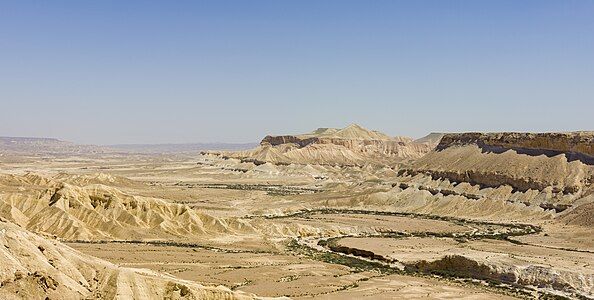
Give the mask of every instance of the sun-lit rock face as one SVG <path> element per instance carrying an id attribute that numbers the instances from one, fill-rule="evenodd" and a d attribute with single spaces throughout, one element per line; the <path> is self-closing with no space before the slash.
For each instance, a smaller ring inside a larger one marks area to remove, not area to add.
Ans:
<path id="1" fill-rule="evenodd" d="M 524 152 L 530 155 L 541 155 L 552 156 L 562 154 L 566 156 L 568 160 L 579 160 L 590 165 L 594 164 L 594 132 L 590 131 L 584 131 L 580 132 L 554 133 L 520 133 L 514 132 L 492 133 L 473 133 L 447 134 L 443 136 L 436 150 L 441 150 L 456 145 L 460 145 L 475 144 L 485 148 L 488 151 L 498 151 L 512 149 L 520 153 Z"/>
<path id="2" fill-rule="evenodd" d="M 222 155 L 256 162 L 282 164 L 298 163 L 303 164 L 354 165 L 377 164 L 391 164 L 406 159 L 417 159 L 432 149 L 432 145 L 425 143 L 417 143 L 407 137 L 392 137 L 377 131 L 369 130 L 355 124 L 353 124 L 342 129 L 326 128 L 320 128 L 310 133 L 295 135 L 266 136 L 257 148 L 247 151 L 225 153 Z"/>
<path id="3" fill-rule="evenodd" d="M 416 161 L 409 167 L 400 172 L 412 175 L 426 174 L 434 178 L 441 178 L 460 183 L 465 182 L 485 187 L 496 188 L 502 186 L 510 186 L 513 191 L 527 192 L 531 190 L 550 193 L 545 202 L 551 200 L 568 202 L 591 191 L 594 171 L 594 132 L 573 132 L 571 133 L 465 133 L 444 135 L 436 149 Z"/>

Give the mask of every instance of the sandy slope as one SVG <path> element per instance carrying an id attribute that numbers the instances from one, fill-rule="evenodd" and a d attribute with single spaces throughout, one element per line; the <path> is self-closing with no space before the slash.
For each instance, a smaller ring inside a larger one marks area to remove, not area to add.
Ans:
<path id="1" fill-rule="evenodd" d="M 579 200 L 574 207 L 566 211 L 560 216 L 560 220 L 564 223 L 570 225 L 574 225 L 587 227 L 594 228 L 594 195 L 590 195 Z"/>
<path id="2" fill-rule="evenodd" d="M 0 195 L 0 216 L 32 231 L 49 234 L 68 240 L 114 239 L 170 238 L 184 236 L 213 236 L 221 234 L 249 234 L 255 231 L 250 225 L 235 218 L 222 219 L 190 208 L 186 205 L 169 203 L 160 199 L 131 195 L 113 187 L 102 184 L 84 184 L 89 181 L 80 176 L 73 176 L 65 180 L 65 176 L 61 173 L 54 179 L 31 174 L 25 176 L 5 175 L 0 185 L 5 184 Z M 82 186 L 73 185 L 65 182 L 81 182 Z M 112 181 L 114 177 L 104 176 L 103 180 Z M 11 186 L 19 189 L 10 191 Z"/>
<path id="3" fill-rule="evenodd" d="M 33 232 L 52 236 L 71 241 L 112 240 L 142 241 L 149 240 L 174 240 L 180 242 L 211 242 L 217 244 L 221 243 L 225 244 L 242 240 L 257 240 L 269 238 L 282 238 L 300 236 L 345 234 L 356 232 L 357 228 L 350 226 L 312 226 L 294 223 L 276 224 L 268 220 L 258 219 L 253 220 L 230 216 L 217 216 L 184 204 L 171 203 L 162 199 L 131 194 L 114 187 L 94 182 L 116 182 L 128 184 L 125 179 L 103 174 L 88 176 L 58 174 L 51 178 L 29 173 L 25 175 L 4 175 L 0 181 L 0 216 Z M 254 167 L 258 171 L 266 174 L 279 173 L 274 165 L 265 164 Z"/>
<path id="4" fill-rule="evenodd" d="M 194 282 L 177 279 L 171 276 L 146 270 L 119 267 L 110 263 L 81 253 L 59 242 L 46 239 L 29 232 L 10 222 L 0 221 L 0 279 L 2 283 L 0 298 L 5 299 L 67 299 L 95 298 L 106 299 L 250 299 L 256 296 L 243 293 L 233 292 L 223 287 L 205 287 Z"/>
<path id="5" fill-rule="evenodd" d="M 459 134 L 446 134 L 434 150 L 400 171 L 401 175 L 426 177 L 425 182 L 440 180 L 447 180 L 446 188 L 451 191 L 457 185 L 465 184 L 472 188 L 467 192 L 476 194 L 481 190 L 494 189 L 499 191 L 497 198 L 562 211 L 571 206 L 579 199 L 593 192 L 594 165 L 590 159 L 592 133 L 578 132 L 572 133 L 530 134 L 510 133 L 486 134 L 475 133 Z"/>

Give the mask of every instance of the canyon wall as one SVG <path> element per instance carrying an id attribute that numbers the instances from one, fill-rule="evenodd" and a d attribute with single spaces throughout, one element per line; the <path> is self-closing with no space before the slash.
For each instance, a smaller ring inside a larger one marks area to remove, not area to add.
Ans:
<path id="1" fill-rule="evenodd" d="M 437 148 L 400 171 L 409 175 L 426 174 L 435 179 L 441 178 L 456 182 L 466 182 L 484 187 L 494 188 L 505 185 L 510 186 L 515 190 L 523 192 L 530 190 L 547 191 L 553 194 L 566 195 L 570 194 L 581 195 L 590 193 L 594 170 L 594 132 L 548 133 L 465 133 L 444 135 Z"/>

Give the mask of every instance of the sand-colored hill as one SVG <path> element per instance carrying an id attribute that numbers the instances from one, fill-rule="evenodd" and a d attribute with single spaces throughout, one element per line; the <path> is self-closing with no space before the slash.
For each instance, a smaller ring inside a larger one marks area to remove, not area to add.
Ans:
<path id="1" fill-rule="evenodd" d="M 224 287 L 205 287 L 195 282 L 178 279 L 172 276 L 148 270 L 119 267 L 106 261 L 83 254 L 55 240 L 49 240 L 27 231 L 12 223 L 0 219 L 0 279 L 1 283 L 0 298 L 5 299 L 255 299 L 255 295 L 239 292 L 234 292 Z"/>
<path id="2" fill-rule="evenodd" d="M 560 216 L 560 220 L 564 223 L 570 225 L 575 225 L 589 227 L 594 228 L 594 195 L 590 195 L 579 200 L 574 207 L 566 211 Z"/>
<path id="3" fill-rule="evenodd" d="M 65 182 L 71 184 L 82 186 L 83 185 L 97 184 L 112 185 L 125 186 L 134 185 L 135 183 L 131 180 L 127 178 L 104 173 L 86 174 L 77 174 L 75 175 L 62 172 L 52 177 L 52 180 L 59 182 Z M 35 173 L 30 175 L 35 176 Z"/>
<path id="4" fill-rule="evenodd" d="M 348 165 L 363 165 L 372 163 L 379 164 L 393 164 L 404 159 L 414 159 L 420 157 L 431 150 L 431 145 L 424 143 L 416 143 L 409 137 L 392 137 L 379 132 L 366 129 L 358 125 L 354 124 L 341 129 L 327 128 L 320 128 L 310 133 L 295 135 L 267 136 L 261 141 L 260 146 L 252 150 L 235 152 L 210 152 L 221 156 L 237 158 L 258 163 L 270 162 L 276 164 L 288 164 L 292 163 L 305 164 Z"/>
<path id="5" fill-rule="evenodd" d="M 433 132 L 421 138 L 415 140 L 415 143 L 425 143 L 429 145 L 433 148 L 435 148 L 439 143 L 445 134 L 446 133 L 439 133 Z"/>
<path id="6" fill-rule="evenodd" d="M 549 187 L 556 193 L 569 194 L 582 194 L 591 188 L 592 177 L 594 168 L 589 160 L 592 144 L 591 139 L 594 133 L 579 132 L 579 133 L 524 134 L 514 133 L 484 134 L 475 133 L 463 134 L 446 134 L 435 150 L 413 163 L 410 169 L 411 173 L 425 173 L 437 178 L 447 178 L 452 181 L 473 183 L 488 187 L 497 187 L 503 185 L 510 185 L 513 189 L 522 191 L 533 190 L 541 191 Z"/>
<path id="7" fill-rule="evenodd" d="M 66 147 L 74 145 L 72 143 L 60 140 L 53 138 L 43 138 L 21 137 L 0 137 L 0 148 L 7 150 L 16 150 L 14 151 L 25 149 L 47 147 Z"/>
<path id="8" fill-rule="evenodd" d="M 106 174 L 86 175 L 68 175 L 61 173 L 50 179 L 36 174 L 29 173 L 24 175 L 3 175 L 0 179 L 0 217 L 33 232 L 58 238 L 65 241 L 106 241 L 113 240 L 138 241 L 157 240 L 162 241 L 195 242 L 219 244 L 225 244 L 229 241 L 254 240 L 271 237 L 280 238 L 326 234 L 351 233 L 357 228 L 334 226 L 322 228 L 291 223 L 273 225 L 267 220 L 253 220 L 231 216 L 221 217 L 182 204 L 172 203 L 159 198 L 145 197 L 129 193 L 105 184 L 92 183 L 99 179 L 109 182 L 121 183 L 123 179 Z M 279 171 L 275 165 L 267 163 L 255 167 L 252 171 L 254 175 L 278 175 Z"/>
<path id="9" fill-rule="evenodd" d="M 594 131 L 579 131 L 577 132 L 545 133 L 523 133 L 513 132 L 491 133 L 474 133 L 448 134 L 443 137 L 438 149 L 442 149 L 454 145 L 476 144 L 488 151 L 505 151 L 509 149 L 515 150 L 519 153 L 523 153 L 534 156 L 539 155 L 553 156 L 564 154 L 568 160 L 579 160 L 587 164 L 594 164 Z"/>
<path id="10" fill-rule="evenodd" d="M 398 175 L 395 179 L 401 188 L 426 191 L 449 207 L 451 203 L 445 199 L 454 197 L 469 200 L 468 209 L 479 208 L 479 213 L 489 204 L 500 203 L 503 208 L 491 210 L 495 217 L 504 213 L 503 207 L 513 208 L 519 212 L 525 207 L 538 214 L 539 210 L 549 211 L 555 217 L 581 203 L 580 199 L 593 192 L 594 167 L 589 160 L 590 139 L 593 133 L 578 132 L 574 133 L 531 134 L 505 133 L 481 134 L 477 133 L 451 134 L 444 135 L 439 144 L 434 150 L 398 171 Z M 563 222 L 573 225 L 588 225 L 592 218 L 587 205 L 583 205 L 565 218 Z M 471 216 L 464 210 L 456 209 L 456 214 Z M 472 203 L 484 202 L 480 208 Z M 519 214 L 515 219 L 523 219 Z"/>
<path id="11" fill-rule="evenodd" d="M 364 128 L 357 124 L 352 124 L 342 129 L 326 130 L 321 134 L 318 135 L 318 137 L 327 137 L 334 138 L 351 139 L 374 140 L 390 140 L 394 138 L 378 131 L 370 130 Z"/>
<path id="12" fill-rule="evenodd" d="M 24 176 L 6 175 L 2 178 L 2 192 L 0 196 L 0 216 L 34 232 L 48 234 L 68 240 L 129 239 L 139 240 L 151 238 L 166 239 L 170 238 L 198 236 L 202 237 L 215 236 L 222 233 L 229 234 L 249 234 L 255 231 L 244 221 L 232 218 L 222 219 L 190 208 L 186 205 L 170 203 L 160 199 L 127 194 L 113 187 L 102 184 L 87 184 L 87 179 L 82 186 L 70 184 L 86 178 L 83 176 L 73 176 L 68 178 L 63 174 L 58 174 L 56 179 L 46 178 L 38 175 L 28 174 Z M 106 178 L 112 180 L 108 175 L 87 177 L 86 179 Z"/>

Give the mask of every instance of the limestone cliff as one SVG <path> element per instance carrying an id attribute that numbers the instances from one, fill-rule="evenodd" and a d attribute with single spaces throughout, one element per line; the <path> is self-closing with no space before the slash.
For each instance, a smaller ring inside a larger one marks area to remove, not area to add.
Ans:
<path id="1" fill-rule="evenodd" d="M 310 133 L 295 135 L 266 136 L 257 148 L 249 151 L 232 152 L 222 153 L 222 155 L 257 162 L 267 162 L 277 164 L 288 164 L 292 163 L 307 164 L 354 165 L 363 165 L 371 163 L 389 164 L 406 159 L 417 159 L 432 150 L 432 145 L 425 143 L 416 143 L 409 137 L 392 137 L 379 132 L 366 129 L 358 125 L 354 124 L 341 129 L 327 128 L 320 128 Z"/>
<path id="2" fill-rule="evenodd" d="M 594 132 L 548 133 L 507 133 L 465 133 L 444 135 L 436 149 L 416 161 L 409 167 L 401 171 L 410 175 L 425 174 L 435 179 L 442 178 L 454 182 L 465 182 L 485 187 L 511 186 L 513 190 L 524 192 L 531 190 L 544 191 L 552 195 L 545 198 L 565 199 L 566 203 L 580 195 L 591 193 L 594 170 Z"/>
<path id="3" fill-rule="evenodd" d="M 475 144 L 487 151 L 496 152 L 506 151 L 512 149 L 519 153 L 535 156 L 540 155 L 553 156 L 562 154 L 566 156 L 569 161 L 578 160 L 590 165 L 594 165 L 594 132 L 590 131 L 583 131 L 579 132 L 553 133 L 521 133 L 513 132 L 491 133 L 471 133 L 449 134 L 444 135 L 437 147 L 437 150 L 442 150 L 455 145 L 462 145 Z"/>

